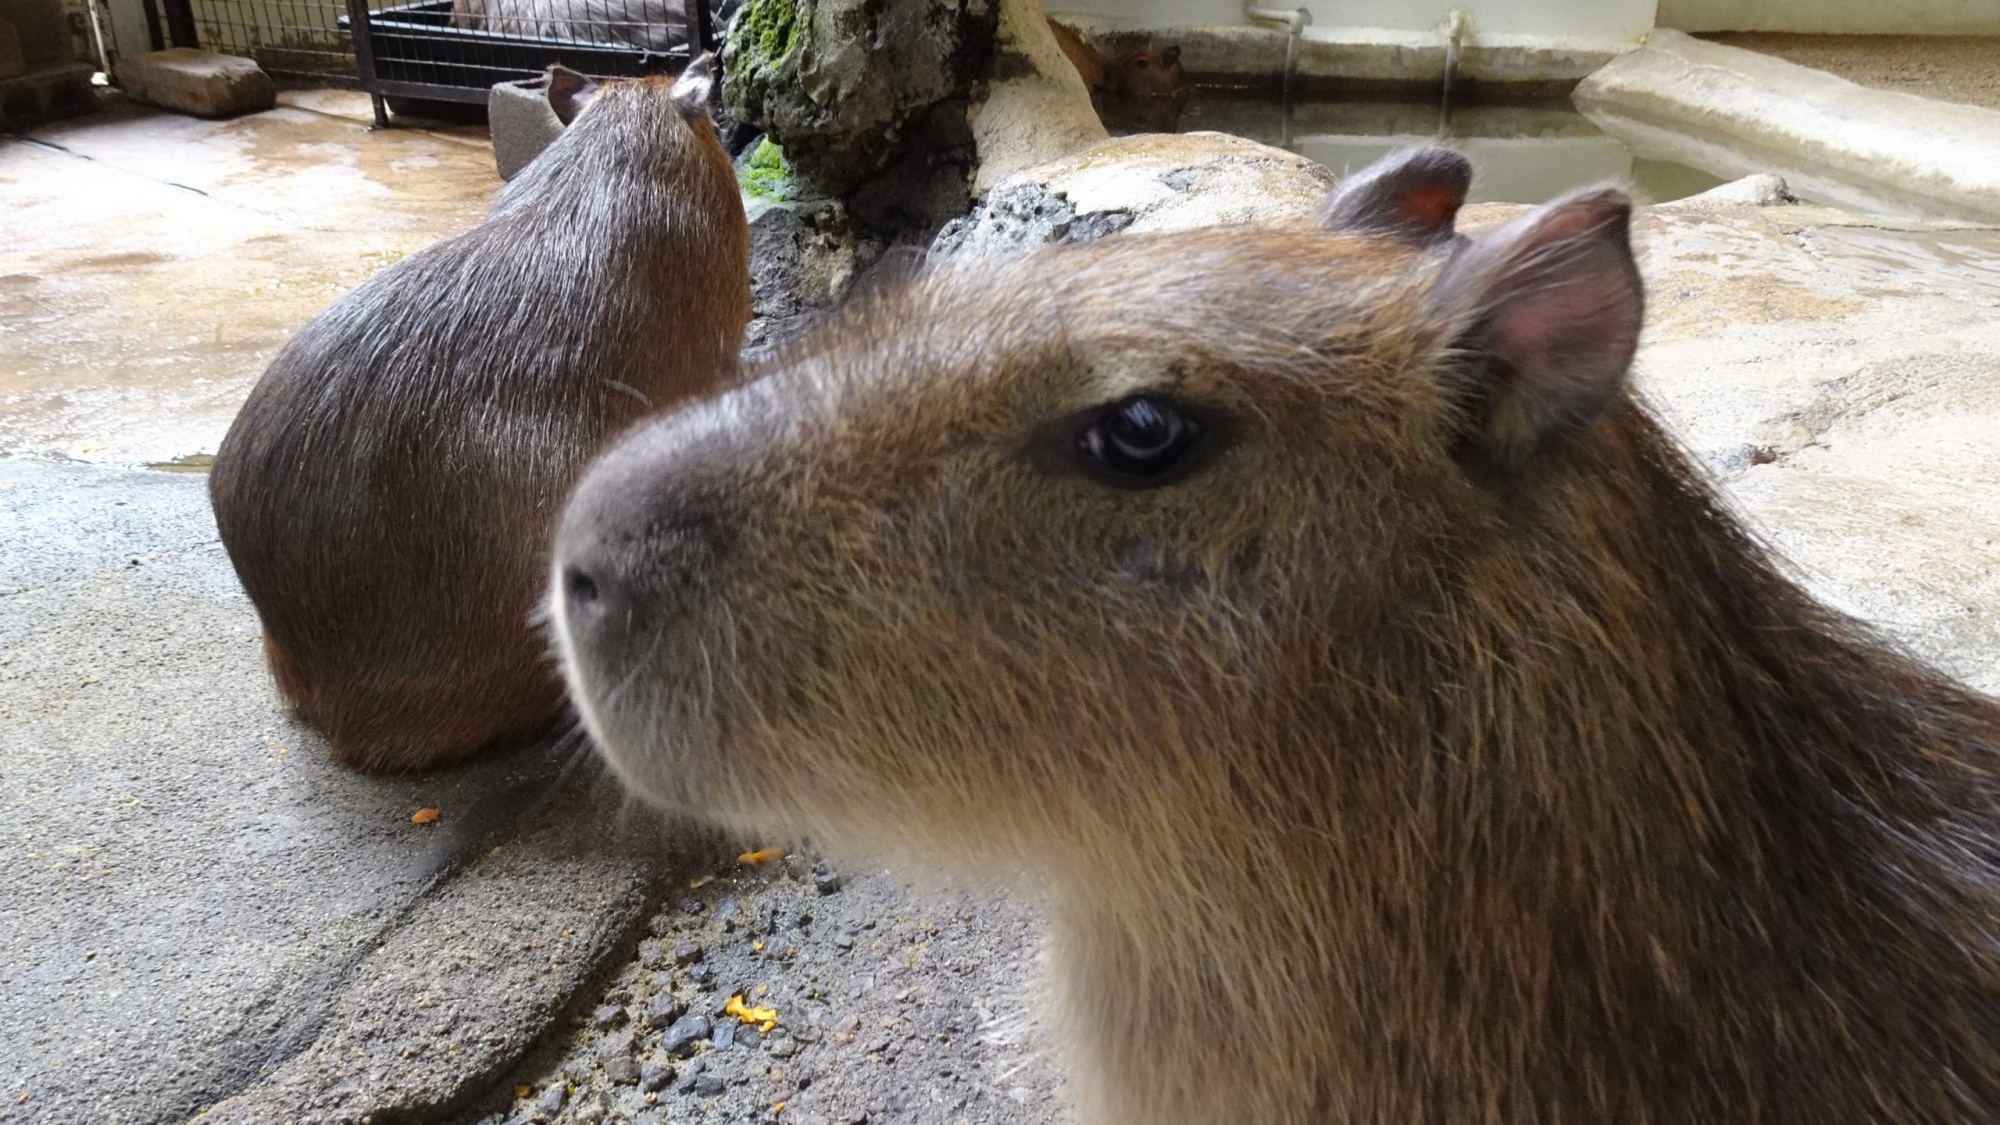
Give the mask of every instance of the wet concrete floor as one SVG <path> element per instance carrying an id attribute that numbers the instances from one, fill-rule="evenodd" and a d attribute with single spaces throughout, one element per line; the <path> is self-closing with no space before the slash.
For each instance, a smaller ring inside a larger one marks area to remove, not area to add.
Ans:
<path id="1" fill-rule="evenodd" d="M 103 112 L 0 139 L 0 456 L 58 457 L 100 463 L 143 464 L 212 453 L 250 386 L 292 332 L 370 273 L 479 219 L 500 184 L 483 127 L 369 129 L 369 101 L 357 92 L 314 90 L 282 93 L 276 110 L 231 121 L 200 121 L 112 101 Z"/>

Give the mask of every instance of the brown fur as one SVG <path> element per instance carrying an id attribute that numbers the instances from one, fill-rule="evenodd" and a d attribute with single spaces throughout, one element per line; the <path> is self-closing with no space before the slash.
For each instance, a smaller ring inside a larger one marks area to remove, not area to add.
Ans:
<path id="1" fill-rule="evenodd" d="M 1115 238 L 928 276 L 802 341 L 758 382 L 634 434 L 599 462 L 571 502 L 558 542 L 557 628 L 574 694 L 609 760 L 639 791 L 763 836 L 779 825 L 916 867 L 1021 878 L 1047 891 L 1081 1120 L 1097 1125 L 1944 1123 L 2000 1120 L 2000 807 L 1995 804 L 2000 708 L 1903 657 L 1798 589 L 1729 514 L 1621 379 L 1636 328 L 1621 203 L 1593 195 L 1533 218 L 1543 232 L 1569 225 L 1607 258 L 1562 241 L 1473 305 L 1453 297 L 1483 248 L 1363 231 L 1218 230 Z M 1072 467 L 1074 419 L 1142 388 L 1199 404 L 1226 441 L 1177 484 L 1109 489 Z M 1495 309 L 1566 301 L 1552 362 L 1602 366 L 1605 393 L 1548 380 Z"/>
<path id="2" fill-rule="evenodd" d="M 574 125 L 508 187 L 485 222 L 381 272 L 317 317 L 274 360 L 232 426 L 217 455 L 210 487 L 222 539 L 264 626 L 267 657 L 281 693 L 303 720 L 327 733 L 336 758 L 369 769 L 412 769 L 440 765 L 539 732 L 566 713 L 559 680 L 532 621 L 557 505 L 593 453 L 642 414 L 712 391 L 730 370 L 748 312 L 747 233 L 732 169 L 700 107 L 663 78 L 607 84 Z"/>
<path id="3" fill-rule="evenodd" d="M 1181 63 L 1179 46 L 1138 50 L 1106 58 L 1068 26 L 1049 19 L 1048 26 L 1066 57 L 1078 72 L 1090 94 L 1094 108 L 1108 129 L 1137 132 L 1174 132 L 1189 97 L 1189 86 Z"/>

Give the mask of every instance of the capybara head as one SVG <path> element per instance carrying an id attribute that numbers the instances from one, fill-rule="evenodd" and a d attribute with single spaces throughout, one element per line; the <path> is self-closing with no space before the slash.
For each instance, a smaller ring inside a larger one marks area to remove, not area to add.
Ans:
<path id="1" fill-rule="evenodd" d="M 1399 609 L 1435 589 L 1452 543 L 1493 512 L 1493 492 L 1479 476 L 1530 473 L 1538 457 L 1557 458 L 1619 393 L 1639 321 L 1640 290 L 1625 237 L 1627 205 L 1615 192 L 1588 192 L 1540 209 L 1442 266 L 1428 247 L 1456 213 L 1406 178 L 1375 176 L 1333 214 L 1337 230 L 1222 229 L 1065 246 L 1012 265 L 943 269 L 874 302 L 794 351 L 757 383 L 636 433 L 600 462 L 573 499 L 560 536 L 556 617 L 572 689 L 612 763 L 642 793 L 747 826 L 773 822 L 922 858 L 960 852 L 1081 863 L 1141 840 L 1167 847 L 1189 810 L 1160 799 L 1255 804 L 1311 763 L 1261 760 L 1276 707 L 1368 680 L 1404 625 Z M 1361 712 L 1312 716 L 1317 735 L 1331 739 Z"/>
<path id="2" fill-rule="evenodd" d="M 1625 389 L 1644 304 L 1621 194 L 1592 189 L 1532 210 L 1468 244 L 1452 228 L 1469 176 L 1463 159 L 1434 149 L 1401 156 L 1345 182 L 1313 230 L 1220 229 L 1101 239 L 1005 263 L 945 264 L 803 339 L 751 384 L 634 432 L 593 466 L 562 517 L 551 598 L 569 688 L 609 763 L 641 793 L 763 836 L 783 830 L 921 867 L 1028 878 L 1048 901 L 1074 1090 L 1091 1125 L 1304 1125 L 1430 1122 L 1952 1122 L 2000 1116 L 1999 708 L 1884 649 L 1782 577 Z"/>
<path id="3" fill-rule="evenodd" d="M 1103 64 L 1100 88 L 1093 91 L 1093 101 L 1107 127 L 1118 131 L 1175 132 L 1189 97 L 1189 87 L 1180 60 L 1181 48 L 1171 45 L 1164 48 L 1140 50 L 1113 57 Z"/>

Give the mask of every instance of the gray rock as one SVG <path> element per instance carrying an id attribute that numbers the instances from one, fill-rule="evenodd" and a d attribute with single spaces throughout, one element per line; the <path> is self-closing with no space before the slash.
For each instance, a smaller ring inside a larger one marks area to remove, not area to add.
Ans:
<path id="1" fill-rule="evenodd" d="M 536 1103 L 536 1110 L 544 1115 L 552 1117 L 561 1112 L 567 1100 L 567 1089 L 565 1084 L 559 1081 L 547 1088 Z"/>
<path id="2" fill-rule="evenodd" d="M 845 297 L 866 252 L 843 204 L 830 199 L 767 206 L 756 210 L 750 221 L 750 247 L 753 317 L 745 332 L 745 355 L 756 359 L 807 329 Z"/>
<path id="3" fill-rule="evenodd" d="M 607 1030 L 618 1026 L 626 1022 L 628 1015 L 624 1007 L 617 1004 L 606 1004 L 596 1009 L 591 1018 L 591 1026 L 599 1030 Z"/>
<path id="4" fill-rule="evenodd" d="M 671 1067 L 659 1064 L 646 1064 L 641 1067 L 638 1079 L 638 1086 L 643 1091 L 650 1092 L 657 1091 L 667 1086 L 674 1079 L 674 1072 Z"/>
<path id="5" fill-rule="evenodd" d="M 701 1097 L 711 1097 L 721 1094 L 726 1088 L 727 1084 L 722 1077 L 711 1072 L 704 1071 L 694 1077 L 691 1088 L 692 1093 Z"/>
<path id="6" fill-rule="evenodd" d="M 691 1092 L 697 1080 L 707 1069 L 707 1060 L 701 1057 L 697 1057 L 690 1060 L 682 1070 L 680 1076 L 673 1084 L 673 1091 L 684 1095 Z"/>
<path id="7" fill-rule="evenodd" d="M 598 1043 L 597 1052 L 600 1059 L 608 1060 L 616 1057 L 630 1055 L 635 1047 L 636 1029 L 627 1026 L 604 1036 Z"/>
<path id="8" fill-rule="evenodd" d="M 772 1057 L 783 1059 L 789 1058 L 797 1053 L 798 1043 L 794 1036 L 779 1028 L 763 1041 L 766 1049 Z"/>
<path id="9" fill-rule="evenodd" d="M 188 48 L 178 47 L 121 58 L 115 66 L 120 87 L 134 100 L 178 112 L 203 117 L 230 117 L 271 109 L 276 103 L 276 86 L 272 79 L 251 59 Z"/>
<path id="10" fill-rule="evenodd" d="M 640 1082 L 642 1074 L 641 1067 L 637 1060 L 629 1054 L 622 1054 L 605 1060 L 603 1067 L 606 1078 L 615 1084 L 630 1085 Z"/>
<path id="11" fill-rule="evenodd" d="M 687 975 L 690 982 L 703 987 L 712 985 L 714 978 L 714 971 L 712 967 L 706 964 L 697 964 L 689 970 Z"/>
<path id="12" fill-rule="evenodd" d="M 655 996 L 648 1005 L 647 1014 L 649 1021 L 656 1026 L 669 1026 L 687 1012 L 687 1003 L 672 992 L 662 992 Z"/>
<path id="13" fill-rule="evenodd" d="M 672 962 L 664 943 L 656 939 L 648 939 L 640 943 L 638 956 L 642 965 L 655 969 L 664 968 Z"/>
<path id="14" fill-rule="evenodd" d="M 833 945 L 842 950 L 851 950 L 856 942 L 853 934 L 843 931 L 836 934 L 833 939 Z"/>
<path id="15" fill-rule="evenodd" d="M 844 884 L 844 880 L 839 874 L 828 871 L 822 871 L 815 874 L 813 880 L 815 889 L 822 895 L 830 895 L 839 891 Z"/>
<path id="16" fill-rule="evenodd" d="M 674 961 L 676 965 L 681 966 L 691 965 L 702 960 L 704 956 L 704 950 L 701 945 L 690 942 L 683 942 L 674 949 Z"/>
<path id="17" fill-rule="evenodd" d="M 1236 137 L 1199 133 L 1179 135 L 1144 135 L 1112 139 L 1053 162 L 1027 169 L 995 186 L 968 216 L 945 225 L 931 246 L 931 257 L 938 262 L 963 255 L 985 258 L 1017 255 L 1050 243 L 1087 241 L 1130 228 L 1134 232 L 1244 223 L 1289 223 L 1309 220 L 1335 183 L 1332 172 L 1295 154 Z"/>
<path id="18" fill-rule="evenodd" d="M 731 1048 L 735 1043 L 738 1025 L 733 1019 L 726 1019 L 717 1023 L 713 1027 L 710 1039 L 711 1045 L 718 1050 Z"/>
<path id="19" fill-rule="evenodd" d="M 687 1054 L 694 1044 L 709 1039 L 713 1031 L 712 1021 L 706 1015 L 690 1014 L 676 1021 L 660 1036 L 660 1049 L 669 1054 Z"/>

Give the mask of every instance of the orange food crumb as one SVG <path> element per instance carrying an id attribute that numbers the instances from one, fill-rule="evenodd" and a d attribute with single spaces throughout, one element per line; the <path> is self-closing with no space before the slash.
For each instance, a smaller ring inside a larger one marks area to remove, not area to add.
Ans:
<path id="1" fill-rule="evenodd" d="M 784 1110 L 787 1103 L 784 1101 L 779 1101 L 773 1104 L 772 1109 L 773 1114 L 781 1114 Z"/>
<path id="2" fill-rule="evenodd" d="M 422 825 L 428 825 L 438 820 L 442 810 L 437 807 L 423 807 L 415 812 L 410 819 L 413 824 Z"/>
<path id="3" fill-rule="evenodd" d="M 760 865 L 775 860 L 784 858 L 787 853 L 783 848 L 771 847 L 740 854 L 738 858 L 740 863 L 751 865 Z"/>
<path id="4" fill-rule="evenodd" d="M 724 1006 L 724 1013 L 736 1017 L 742 1024 L 759 1024 L 759 1031 L 767 1033 L 775 1027 L 777 1014 L 775 1008 L 746 1005 L 741 994 L 731 996 Z"/>
<path id="5" fill-rule="evenodd" d="M 532 1092 L 532 1086 L 524 1084 L 518 1084 L 514 1086 L 514 1094 L 517 1099 L 526 1099 Z"/>

